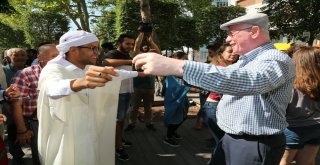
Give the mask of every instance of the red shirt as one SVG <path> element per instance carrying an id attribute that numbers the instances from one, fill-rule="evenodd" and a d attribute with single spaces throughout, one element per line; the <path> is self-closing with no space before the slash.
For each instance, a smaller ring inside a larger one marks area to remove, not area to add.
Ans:
<path id="1" fill-rule="evenodd" d="M 37 104 L 38 92 L 37 90 L 40 73 L 42 69 L 39 65 L 35 65 L 28 67 L 16 73 L 12 80 L 12 84 L 20 88 L 21 93 L 19 97 L 12 100 L 18 100 L 22 102 L 23 108 L 23 115 L 26 117 L 31 117 L 35 112 L 37 109 Z"/>
<path id="2" fill-rule="evenodd" d="M 220 100 L 222 96 L 222 95 L 214 92 L 210 92 L 210 94 L 208 96 L 209 98 L 216 101 L 220 101 Z"/>

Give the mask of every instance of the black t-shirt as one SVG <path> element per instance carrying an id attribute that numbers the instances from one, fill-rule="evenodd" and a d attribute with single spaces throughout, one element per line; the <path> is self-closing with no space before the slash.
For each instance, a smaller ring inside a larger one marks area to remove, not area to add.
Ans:
<path id="1" fill-rule="evenodd" d="M 125 59 L 132 60 L 132 59 L 129 54 L 124 54 L 121 52 L 115 49 L 116 50 L 112 50 L 105 54 L 101 54 L 98 56 L 98 60 L 96 61 L 102 61 L 100 62 L 101 63 L 97 62 L 97 65 L 102 66 L 104 66 L 103 60 L 107 58 L 112 59 Z"/>
<path id="2" fill-rule="evenodd" d="M 112 50 L 107 53 L 101 56 L 103 57 L 100 58 L 104 59 L 106 58 L 115 59 L 126 59 L 130 60 L 132 59 L 129 54 L 124 54 L 121 52 L 117 50 Z"/>

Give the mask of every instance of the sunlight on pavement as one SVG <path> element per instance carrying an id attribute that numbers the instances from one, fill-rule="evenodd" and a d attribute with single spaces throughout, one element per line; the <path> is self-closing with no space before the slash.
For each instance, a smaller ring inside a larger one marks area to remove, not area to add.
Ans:
<path id="1" fill-rule="evenodd" d="M 209 158 L 210 160 L 211 156 L 211 153 L 196 153 L 195 156 L 196 156 L 204 158 Z"/>

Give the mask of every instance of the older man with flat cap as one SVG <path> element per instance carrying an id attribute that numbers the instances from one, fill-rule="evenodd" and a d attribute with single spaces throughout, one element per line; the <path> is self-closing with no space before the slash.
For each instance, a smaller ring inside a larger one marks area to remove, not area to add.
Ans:
<path id="1" fill-rule="evenodd" d="M 122 79 L 138 76 L 138 72 L 116 71 L 111 67 L 106 67 L 92 66 L 96 61 L 99 53 L 98 44 L 98 38 L 93 34 L 83 31 L 71 31 L 62 36 L 57 47 L 59 54 L 56 58 L 50 61 L 43 69 L 40 76 L 38 86 L 39 92 L 37 109 L 38 109 L 39 128 L 38 143 L 39 156 L 42 164 L 59 165 L 104 165 L 106 164 L 111 165 L 115 163 L 115 157 L 114 146 L 115 138 L 114 134 L 116 118 L 118 95 Z"/>
<path id="2" fill-rule="evenodd" d="M 270 42 L 268 28 L 268 15 L 260 13 L 255 13 L 242 16 L 234 19 L 220 26 L 220 28 L 227 31 L 228 35 L 226 40 L 232 47 L 235 54 L 239 54 L 240 58 L 238 62 L 227 67 L 222 67 L 190 61 L 181 61 L 164 57 L 156 54 L 143 54 L 136 56 L 133 60 L 136 67 L 141 67 L 146 74 L 165 75 L 173 75 L 182 76 L 185 81 L 192 85 L 200 87 L 207 90 L 224 94 L 217 108 L 217 121 L 220 128 L 226 133 L 217 147 L 214 153 L 210 163 L 216 165 L 224 164 L 233 165 L 249 165 L 253 164 L 272 165 L 280 164 L 279 163 L 285 148 L 285 139 L 283 132 L 287 125 L 286 120 L 286 108 L 290 100 L 295 74 L 295 69 L 293 63 L 287 54 L 275 49 Z"/>

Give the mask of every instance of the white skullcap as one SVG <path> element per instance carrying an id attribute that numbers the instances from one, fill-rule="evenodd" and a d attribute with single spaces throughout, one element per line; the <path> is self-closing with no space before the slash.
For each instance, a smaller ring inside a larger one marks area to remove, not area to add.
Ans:
<path id="1" fill-rule="evenodd" d="M 59 55 L 63 56 L 69 51 L 70 47 L 74 47 L 84 45 L 89 43 L 98 41 L 98 39 L 94 34 L 81 30 L 77 30 L 79 31 L 70 31 L 61 36 L 59 41 L 59 45 L 56 46 L 59 52 Z"/>

